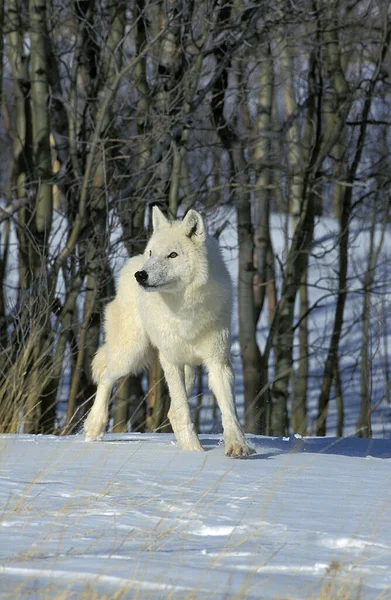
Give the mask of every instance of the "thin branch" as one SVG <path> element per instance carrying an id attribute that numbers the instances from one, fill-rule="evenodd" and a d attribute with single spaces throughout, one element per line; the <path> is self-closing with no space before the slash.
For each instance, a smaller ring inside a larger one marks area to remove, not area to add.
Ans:
<path id="1" fill-rule="evenodd" d="M 15 200 L 10 204 L 4 208 L 0 206 L 0 224 L 7 219 L 12 218 L 14 215 L 16 213 L 28 203 L 28 198 L 19 198 Z M 8 202 L 4 198 L 0 198 L 0 202 Z"/>

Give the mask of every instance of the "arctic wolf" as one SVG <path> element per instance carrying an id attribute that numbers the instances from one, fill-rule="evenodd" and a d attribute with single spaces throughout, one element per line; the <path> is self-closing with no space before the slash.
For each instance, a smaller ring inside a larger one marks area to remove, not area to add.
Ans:
<path id="1" fill-rule="evenodd" d="M 93 377 L 98 386 L 95 401 L 84 427 L 87 440 L 102 437 L 107 424 L 110 393 L 113 385 L 118 378 L 131 373 L 135 374 L 150 365 L 157 349 L 169 390 L 171 403 L 168 415 L 176 438 L 182 449 L 201 451 L 202 447 L 191 419 L 188 397 L 195 379 L 195 366 L 203 364 L 208 371 L 210 387 L 217 399 L 222 415 L 226 454 L 230 456 L 246 456 L 254 452 L 247 444 L 236 414 L 233 390 L 234 377 L 230 361 L 231 282 L 216 241 L 208 235 L 201 214 L 191 209 L 182 221 L 169 221 L 155 205 L 152 212 L 153 232 L 144 254 L 130 258 L 120 273 L 116 298 L 105 308 L 105 343 L 98 351 L 92 363 Z"/>

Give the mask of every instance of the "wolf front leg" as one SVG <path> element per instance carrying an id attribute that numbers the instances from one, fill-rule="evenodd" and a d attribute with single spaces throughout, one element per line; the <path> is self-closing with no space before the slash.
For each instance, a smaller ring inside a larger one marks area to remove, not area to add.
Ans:
<path id="1" fill-rule="evenodd" d="M 256 453 L 253 449 L 248 446 L 242 429 L 238 419 L 235 405 L 233 389 L 234 383 L 234 374 L 231 366 L 229 362 L 223 363 L 213 363 L 206 365 L 209 373 L 209 384 L 212 391 L 215 395 L 222 414 L 222 420 L 224 432 L 225 450 L 227 456 L 239 457 L 246 456 Z"/>
<path id="2" fill-rule="evenodd" d="M 161 355 L 160 357 L 161 363 L 169 389 L 171 403 L 168 414 L 177 442 L 183 450 L 200 451 L 204 451 L 201 445 L 193 423 L 191 419 L 190 410 L 185 385 L 185 377 L 184 368 L 173 364 L 169 362 Z"/>
<path id="3" fill-rule="evenodd" d="M 115 381 L 103 375 L 99 381 L 95 400 L 92 408 L 84 424 L 84 430 L 87 440 L 94 440 L 102 437 L 106 429 L 108 418 L 108 410 L 111 391 Z"/>

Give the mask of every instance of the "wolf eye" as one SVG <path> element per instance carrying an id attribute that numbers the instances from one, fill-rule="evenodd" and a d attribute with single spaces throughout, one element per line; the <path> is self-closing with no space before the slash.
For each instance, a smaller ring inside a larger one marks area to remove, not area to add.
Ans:
<path id="1" fill-rule="evenodd" d="M 152 254 L 152 252 L 150 249 L 149 251 L 149 255 L 151 258 Z"/>
<path id="2" fill-rule="evenodd" d="M 168 256 L 168 258 L 175 258 L 179 255 L 175 252 L 171 252 Z"/>

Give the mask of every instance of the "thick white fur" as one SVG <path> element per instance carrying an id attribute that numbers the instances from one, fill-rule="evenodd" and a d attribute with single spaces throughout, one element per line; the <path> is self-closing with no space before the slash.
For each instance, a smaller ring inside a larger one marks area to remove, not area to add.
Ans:
<path id="1" fill-rule="evenodd" d="M 216 241 L 207 234 L 201 215 L 191 209 L 182 221 L 169 222 L 158 208 L 153 207 L 153 233 L 144 254 L 129 259 L 120 274 L 116 298 L 105 308 L 105 343 L 97 352 L 92 365 L 94 379 L 98 385 L 96 399 L 84 426 L 87 440 L 102 437 L 106 427 L 111 389 L 117 379 L 129 373 L 136 373 L 150 365 L 157 348 L 170 392 L 171 402 L 169 417 L 178 443 L 184 450 L 203 450 L 191 419 L 188 401 L 188 394 L 194 381 L 194 368 L 202 363 L 209 373 L 209 384 L 217 399 L 222 413 L 226 454 L 232 456 L 245 456 L 253 452 L 247 444 L 236 414 L 233 391 L 234 378 L 230 360 L 231 282 Z M 144 271 L 148 276 L 147 287 L 143 287 L 135 280 L 136 271 Z"/>

